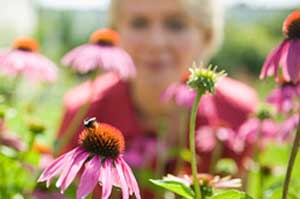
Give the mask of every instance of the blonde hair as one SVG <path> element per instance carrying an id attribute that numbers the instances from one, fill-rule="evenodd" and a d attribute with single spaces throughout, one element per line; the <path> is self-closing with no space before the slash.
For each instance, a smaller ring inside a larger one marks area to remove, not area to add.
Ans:
<path id="1" fill-rule="evenodd" d="M 196 21 L 200 30 L 205 32 L 208 40 L 207 49 L 205 49 L 205 61 L 209 60 L 213 54 L 217 51 L 221 44 L 223 40 L 224 15 L 224 7 L 222 3 L 223 0 L 178 0 L 178 1 L 192 18 Z M 110 17 L 109 26 L 114 29 L 117 29 L 118 14 L 120 4 L 122 0 L 111 0 L 110 7 Z"/>

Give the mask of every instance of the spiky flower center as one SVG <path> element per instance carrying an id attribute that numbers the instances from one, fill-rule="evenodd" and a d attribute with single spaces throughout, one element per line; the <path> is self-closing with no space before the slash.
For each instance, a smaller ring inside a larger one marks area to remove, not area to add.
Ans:
<path id="1" fill-rule="evenodd" d="M 298 10 L 297 10 L 293 12 L 285 19 L 283 26 L 283 34 L 289 39 L 296 39 L 296 38 L 300 39 L 300 11 Z"/>
<path id="2" fill-rule="evenodd" d="M 37 52 L 39 48 L 39 45 L 38 44 L 33 38 L 29 37 L 20 37 L 16 39 L 15 40 L 13 44 L 13 48 L 16 49 L 24 51 L 33 52 Z"/>
<path id="3" fill-rule="evenodd" d="M 90 43 L 95 44 L 97 44 L 103 46 L 114 46 L 118 45 L 119 41 L 119 37 L 118 33 L 112 30 L 108 29 L 101 29 L 92 33 L 90 37 Z"/>
<path id="4" fill-rule="evenodd" d="M 84 149 L 91 153 L 95 155 L 99 155 L 103 158 L 110 158 L 115 159 L 124 151 L 125 147 L 125 143 L 124 138 L 121 132 L 117 129 L 107 124 L 101 123 L 100 125 L 94 118 L 90 119 L 85 121 L 85 129 L 80 135 L 79 142 Z"/>
<path id="5" fill-rule="evenodd" d="M 201 90 L 202 92 L 206 92 L 207 91 L 211 93 L 213 93 L 215 90 L 215 86 L 217 82 L 221 77 L 226 76 L 226 74 L 224 70 L 220 71 L 221 72 L 216 72 L 217 68 L 217 66 L 214 67 L 213 68 L 211 64 L 208 68 L 204 68 L 202 64 L 198 67 L 194 64 L 193 65 L 190 69 L 189 68 L 191 74 L 190 75 L 188 80 L 187 83 L 190 87 L 194 89 Z"/>

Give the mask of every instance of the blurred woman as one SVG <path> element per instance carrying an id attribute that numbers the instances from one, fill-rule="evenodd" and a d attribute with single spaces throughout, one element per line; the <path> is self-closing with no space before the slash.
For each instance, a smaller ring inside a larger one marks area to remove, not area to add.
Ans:
<path id="1" fill-rule="evenodd" d="M 169 146 L 176 145 L 179 139 L 178 134 L 180 116 L 178 108 L 173 104 L 161 103 L 161 94 L 172 82 L 176 82 L 194 61 L 207 63 L 211 57 L 216 51 L 222 40 L 223 28 L 223 10 L 220 2 L 216 0 L 111 0 L 110 12 L 111 16 L 111 27 L 119 32 L 121 45 L 132 57 L 137 69 L 137 77 L 129 82 L 122 81 L 115 73 L 106 73 L 95 80 L 95 86 L 92 91 L 87 82 L 72 89 L 64 97 L 64 113 L 61 125 L 58 132 L 57 139 L 63 139 L 65 132 L 78 111 L 87 101 L 88 93 L 93 92 L 94 97 L 85 117 L 96 117 L 98 121 L 111 124 L 119 128 L 124 134 L 127 144 L 125 158 L 135 168 L 153 168 L 157 161 L 157 154 L 163 155 L 165 148 L 156 142 L 163 136 Z M 250 112 L 254 109 L 257 99 L 254 94 L 249 98 L 239 98 L 243 93 L 232 96 L 243 102 L 233 106 L 232 112 L 239 114 L 239 120 L 244 120 Z M 83 124 L 78 124 L 78 128 L 62 151 L 66 151 L 77 145 L 78 136 L 83 128 Z M 241 92 L 255 92 L 250 88 L 245 86 Z M 152 198 L 145 195 L 141 198 Z"/>

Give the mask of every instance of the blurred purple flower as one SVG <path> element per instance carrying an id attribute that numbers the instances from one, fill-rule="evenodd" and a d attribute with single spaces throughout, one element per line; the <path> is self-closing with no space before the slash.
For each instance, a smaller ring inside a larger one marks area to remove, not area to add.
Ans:
<path id="1" fill-rule="evenodd" d="M 158 146 L 159 145 L 158 140 L 153 138 L 148 138 L 140 137 L 136 139 L 134 139 L 131 143 L 130 147 L 124 154 L 124 158 L 126 162 L 130 164 L 133 168 L 145 168 L 153 163 L 157 156 Z M 158 151 L 162 151 L 166 149 L 162 146 L 159 146 L 160 150 Z"/>
<path id="2" fill-rule="evenodd" d="M 287 113 L 291 111 L 293 109 L 300 106 L 298 105 L 300 104 L 296 103 L 295 98 L 298 98 L 297 102 L 298 101 L 300 96 L 300 85 L 299 83 L 295 84 L 291 83 L 285 83 L 281 84 L 278 88 L 274 89 L 268 97 L 267 100 L 270 104 L 273 104 L 276 108 L 278 112 L 282 112 Z"/>
<path id="3" fill-rule="evenodd" d="M 298 83 L 300 80 L 300 60 L 299 56 L 300 52 L 300 28 L 299 30 L 300 22 L 300 11 L 296 10 L 289 15 L 285 20 L 283 26 L 283 33 L 286 38 L 284 41 L 269 54 L 263 66 L 261 71 L 260 78 L 264 78 L 268 76 L 275 76 L 278 80 L 278 69 L 281 64 L 282 73 L 284 80 L 289 82 Z"/>
<path id="4" fill-rule="evenodd" d="M 80 146 L 62 155 L 46 168 L 38 180 L 38 182 L 46 181 L 48 187 L 53 177 L 60 173 L 60 176 L 56 184 L 56 186 L 61 188 L 61 192 L 63 193 L 71 183 L 84 165 L 83 173 L 80 180 L 76 195 L 77 199 L 85 198 L 88 194 L 92 192 L 95 187 L 98 183 L 99 180 L 102 185 L 102 199 L 108 199 L 112 191 L 112 187 L 115 186 L 122 188 L 122 199 L 129 199 L 129 195 L 135 194 L 137 199 L 141 198 L 136 180 L 130 168 L 124 160 L 122 154 L 125 147 L 125 142 L 122 133 L 117 129 L 107 124 L 96 122 L 95 118 L 85 120 L 84 124 L 86 128 L 80 135 Z"/>
<path id="5" fill-rule="evenodd" d="M 31 38 L 27 37 L 20 37 L 15 40 L 14 44 L 12 49 L 8 49 L 0 51 L 0 72 L 6 75 L 15 77 L 19 75 L 24 75 L 30 80 L 36 81 L 51 82 L 55 81 L 57 78 L 57 68 L 55 64 L 47 58 L 37 52 L 38 48 L 37 42 Z"/>
<path id="6" fill-rule="evenodd" d="M 30 195 L 34 198 L 32 199 L 68 199 L 68 198 L 64 196 L 60 193 L 46 192 L 48 191 L 42 190 L 36 190 Z"/>
<path id="7" fill-rule="evenodd" d="M 91 35 L 89 44 L 85 44 L 78 47 L 74 49 L 68 53 L 63 57 L 62 62 L 64 65 L 69 66 L 81 73 L 86 73 L 93 70 L 100 68 L 106 71 L 114 71 L 118 73 L 120 77 L 126 79 L 135 76 L 136 72 L 134 64 L 130 56 L 123 49 L 118 46 L 119 41 L 119 37 L 118 33 L 113 31 L 109 29 L 101 29 L 96 31 Z"/>

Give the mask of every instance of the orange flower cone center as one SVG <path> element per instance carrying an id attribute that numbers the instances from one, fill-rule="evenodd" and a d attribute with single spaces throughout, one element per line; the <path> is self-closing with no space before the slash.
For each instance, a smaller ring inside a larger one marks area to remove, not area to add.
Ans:
<path id="1" fill-rule="evenodd" d="M 119 44 L 119 34 L 116 32 L 112 30 L 108 29 L 101 29 L 92 33 L 90 37 L 90 43 L 95 44 L 97 44 L 103 46 L 115 46 Z"/>
<path id="2" fill-rule="evenodd" d="M 300 11 L 298 10 L 297 10 L 293 12 L 285 19 L 283 26 L 283 34 L 290 39 L 294 39 L 296 38 L 300 39 Z"/>
<path id="3" fill-rule="evenodd" d="M 87 150 L 87 151 L 96 155 L 100 155 L 101 157 L 108 158 L 116 159 L 123 152 L 125 148 L 125 143 L 124 138 L 120 130 L 117 129 L 112 126 L 103 123 L 99 124 L 98 122 L 94 121 L 90 121 L 86 123 L 85 124 L 85 128 L 86 127 L 80 135 L 79 142 L 83 148 Z"/>
<path id="4" fill-rule="evenodd" d="M 39 48 L 39 46 L 37 42 L 32 38 L 28 37 L 20 37 L 16 39 L 15 40 L 13 44 L 13 48 L 16 49 L 26 51 L 33 52 L 37 52 Z"/>

